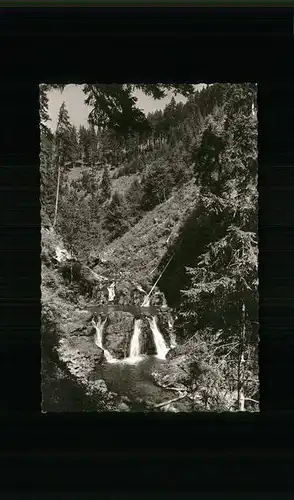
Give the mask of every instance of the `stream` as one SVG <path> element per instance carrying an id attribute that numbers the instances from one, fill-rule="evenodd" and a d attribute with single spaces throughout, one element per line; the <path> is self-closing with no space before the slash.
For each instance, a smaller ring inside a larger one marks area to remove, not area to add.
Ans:
<path id="1" fill-rule="evenodd" d="M 165 363 L 165 361 L 160 359 L 156 356 L 148 356 L 146 355 L 139 358 L 131 360 L 127 358 L 124 360 L 117 360 L 116 362 L 104 363 L 101 368 L 101 375 L 105 382 L 109 391 L 119 394 L 123 394 L 129 397 L 131 400 L 141 398 L 150 402 L 156 404 L 175 397 L 175 392 L 164 389 L 156 385 L 153 380 L 152 375 L 153 370 L 159 367 L 161 363 Z"/>
<path id="2" fill-rule="evenodd" d="M 106 361 L 101 365 L 99 374 L 104 380 L 109 391 L 128 396 L 131 399 L 141 398 L 156 404 L 175 397 L 175 392 L 160 387 L 155 384 L 152 374 L 157 368 L 166 363 L 166 355 L 170 348 L 175 345 L 175 339 L 170 336 L 171 344 L 172 345 L 168 346 L 158 326 L 155 308 L 150 309 L 149 298 L 145 298 L 139 312 L 137 310 L 134 320 L 134 325 L 133 332 L 130 343 L 129 356 L 122 359 L 116 359 L 103 346 L 103 331 L 106 321 L 102 321 L 99 312 L 104 313 L 116 307 L 114 305 L 98 307 L 95 308 L 95 313 L 98 314 L 98 319 L 92 322 L 96 331 L 94 339 L 97 346 L 104 351 Z M 148 355 L 142 352 L 141 341 L 142 320 L 138 315 L 146 312 L 146 308 L 149 311 L 148 320 L 156 349 L 156 355 Z M 154 313 L 150 318 L 150 313 Z"/>

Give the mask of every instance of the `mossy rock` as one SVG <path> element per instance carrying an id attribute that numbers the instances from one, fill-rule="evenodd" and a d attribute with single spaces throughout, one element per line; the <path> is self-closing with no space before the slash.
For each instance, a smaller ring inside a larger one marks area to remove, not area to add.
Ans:
<path id="1" fill-rule="evenodd" d="M 105 327 L 103 337 L 104 338 L 103 343 L 104 347 L 107 349 L 119 359 L 124 357 L 128 355 L 129 346 L 131 337 L 133 333 L 134 323 L 134 319 L 132 315 L 128 313 L 119 311 L 111 311 L 108 316 L 108 320 Z"/>

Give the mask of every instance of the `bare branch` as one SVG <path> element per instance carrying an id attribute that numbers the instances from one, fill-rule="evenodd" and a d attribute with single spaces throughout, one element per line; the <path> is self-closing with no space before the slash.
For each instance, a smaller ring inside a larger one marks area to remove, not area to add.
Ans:
<path id="1" fill-rule="evenodd" d="M 182 399 L 186 397 L 187 396 L 187 392 L 184 392 L 186 393 L 180 395 L 179 397 L 171 399 L 162 403 L 160 403 L 154 406 L 153 408 L 157 408 L 165 406 Z M 169 389 L 172 390 L 176 390 L 174 387 L 173 389 Z"/>
<path id="2" fill-rule="evenodd" d="M 259 401 L 256 400 L 251 398 L 246 398 L 243 400 L 247 401 L 251 401 L 255 403 L 259 404 Z"/>

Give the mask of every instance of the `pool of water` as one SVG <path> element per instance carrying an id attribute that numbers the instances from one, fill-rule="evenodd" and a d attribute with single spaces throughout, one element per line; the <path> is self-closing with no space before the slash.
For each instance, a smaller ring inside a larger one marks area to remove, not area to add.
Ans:
<path id="1" fill-rule="evenodd" d="M 153 381 L 152 372 L 166 362 L 166 360 L 158 359 L 157 356 L 149 356 L 145 355 L 137 358 L 118 360 L 103 364 L 101 368 L 101 376 L 104 380 L 109 391 L 112 392 L 125 395 L 131 399 L 143 398 L 146 401 L 156 404 L 175 397 L 174 391 L 165 390 L 157 386 Z"/>

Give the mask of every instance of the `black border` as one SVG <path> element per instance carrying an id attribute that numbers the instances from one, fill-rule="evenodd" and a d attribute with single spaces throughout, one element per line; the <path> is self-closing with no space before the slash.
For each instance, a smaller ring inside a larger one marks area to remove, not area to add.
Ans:
<path id="1" fill-rule="evenodd" d="M 293 346 L 291 335 L 293 324 L 292 302 L 293 236 L 292 186 L 293 142 L 293 25 L 291 9 L 237 9 L 149 8 L 86 9 L 63 8 L 43 9 L 0 9 L 0 37 L 2 42 L 0 107 L 2 122 L 0 154 L 1 162 L 0 199 L 1 285 L 0 308 L 1 334 L 0 359 L 2 388 L 1 395 L 1 489 L 28 491 L 54 490 L 91 491 L 115 489 L 120 492 L 141 487 L 145 491 L 183 491 L 257 490 L 277 491 L 293 485 L 291 462 L 293 458 L 289 421 L 293 410 L 292 370 Z M 82 414 L 40 415 L 40 256 L 38 82 L 81 82 L 100 80 L 106 82 L 121 81 L 181 81 L 204 82 L 227 81 L 257 81 L 259 85 L 259 118 L 260 172 L 259 179 L 260 201 L 260 309 L 261 415 L 205 415 Z"/>

